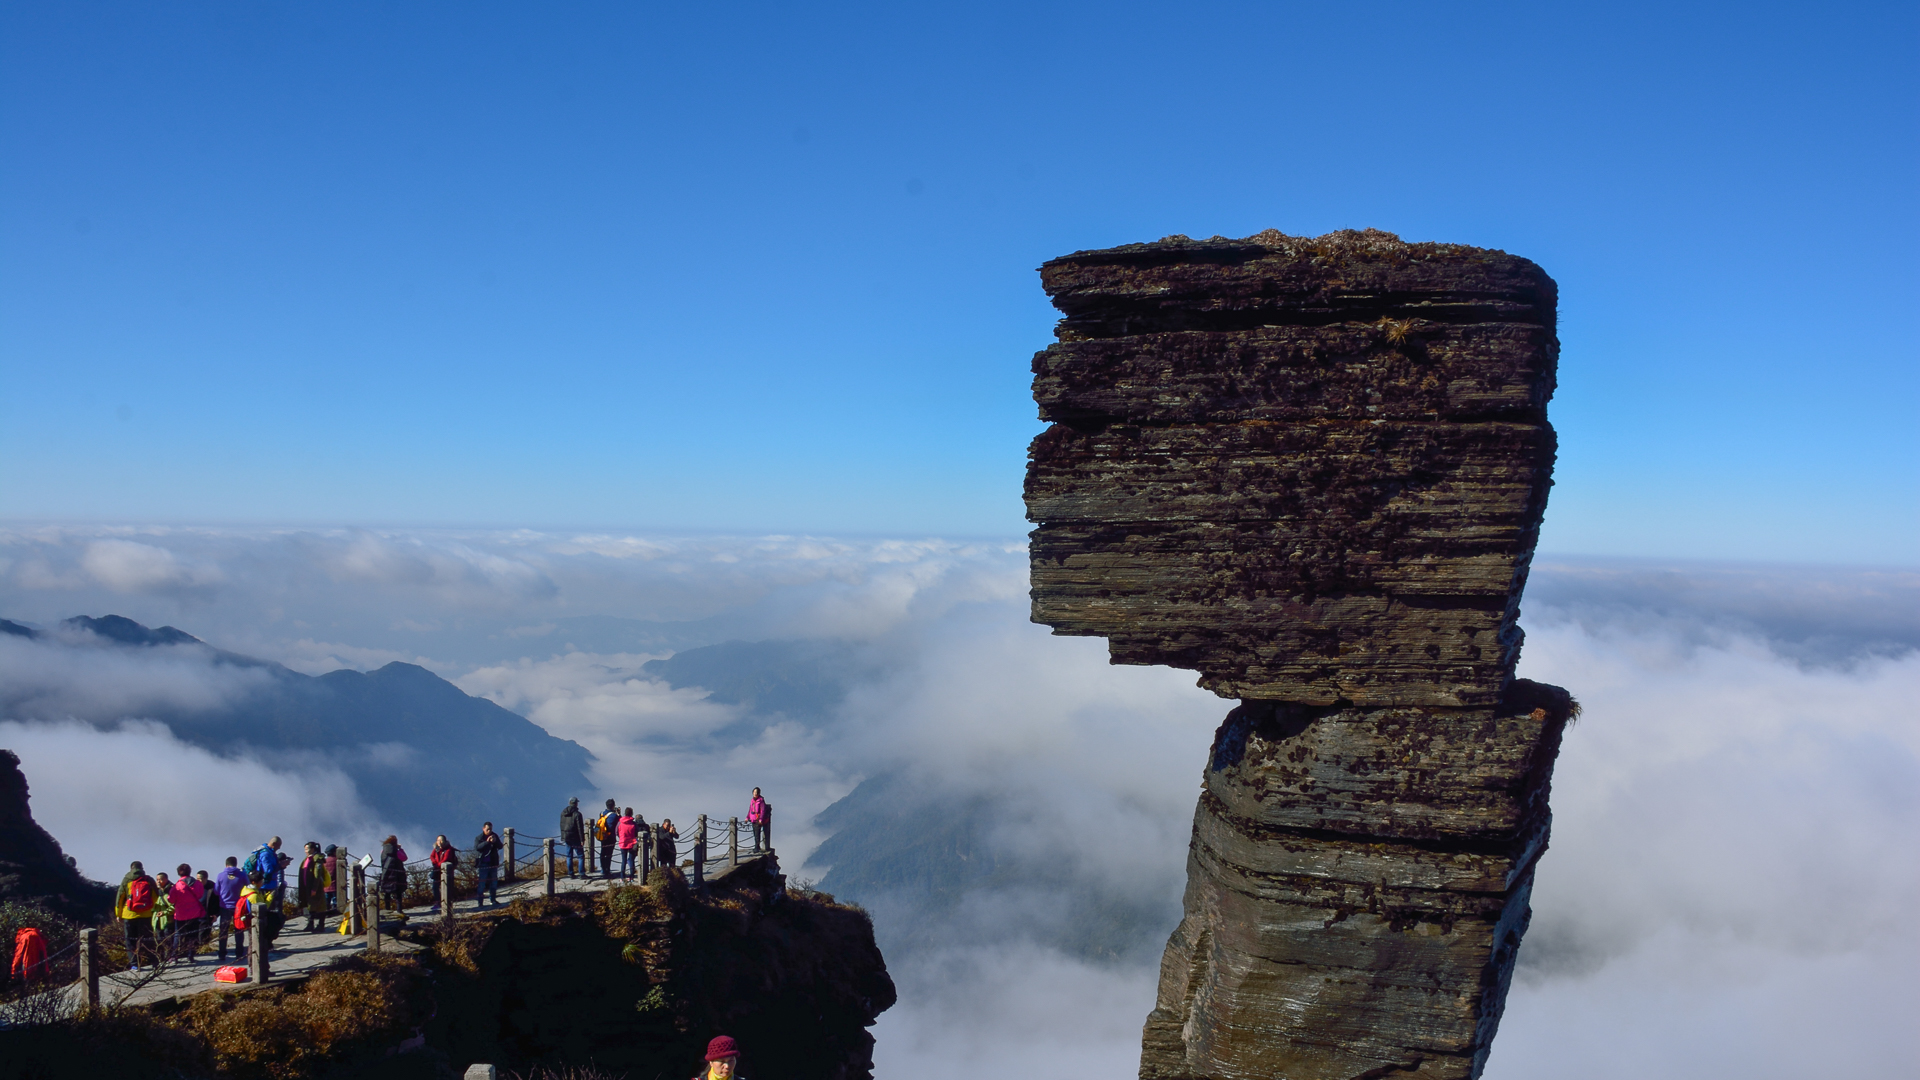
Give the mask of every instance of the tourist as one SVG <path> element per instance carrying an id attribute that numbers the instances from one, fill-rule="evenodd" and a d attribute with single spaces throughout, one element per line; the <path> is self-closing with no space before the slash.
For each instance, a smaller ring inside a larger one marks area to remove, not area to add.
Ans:
<path id="1" fill-rule="evenodd" d="M 203 883 L 194 879 L 189 864 L 177 865 L 177 878 L 168 891 L 175 924 L 175 937 L 173 948 L 176 955 L 184 952 L 190 964 L 195 962 L 194 954 L 197 949 L 205 912 Z"/>
<path id="2" fill-rule="evenodd" d="M 639 840 L 639 825 L 632 808 L 626 807 L 616 823 L 617 843 L 621 857 L 621 875 L 624 880 L 634 879 Z"/>
<path id="3" fill-rule="evenodd" d="M 10 972 L 13 979 L 22 983 L 39 981 L 47 975 L 48 969 L 44 935 L 35 927 L 23 927 L 17 931 Z"/>
<path id="4" fill-rule="evenodd" d="M 174 955 L 174 910 L 171 902 L 170 891 L 172 884 L 167 873 L 163 871 L 154 876 L 155 900 L 150 916 L 150 922 L 156 954 L 160 962 L 170 961 Z"/>
<path id="5" fill-rule="evenodd" d="M 125 948 L 129 965 L 136 972 L 141 970 L 140 962 L 143 955 L 154 956 L 151 916 L 158 897 L 154 879 L 146 875 L 141 861 L 133 861 L 116 893 L 115 914 L 122 922 Z"/>
<path id="6" fill-rule="evenodd" d="M 488 902 L 498 903 L 497 893 L 501 851 L 503 844 L 490 822 L 484 822 L 481 833 L 476 837 L 474 845 L 477 876 L 476 909 Z"/>
<path id="7" fill-rule="evenodd" d="M 603 880 L 609 880 L 614 876 L 613 857 L 617 842 L 618 824 L 621 815 L 613 798 L 607 798 L 604 809 L 596 820 L 596 834 L 600 842 L 600 863 Z"/>
<path id="8" fill-rule="evenodd" d="M 338 863 L 340 848 L 336 845 L 328 845 L 325 849 L 324 869 L 325 877 L 325 890 L 328 913 L 338 913 L 338 885 L 340 869 Z"/>
<path id="9" fill-rule="evenodd" d="M 383 841 L 379 861 L 381 870 L 378 882 L 379 899 L 373 916 L 377 918 L 380 903 L 390 907 L 404 925 L 407 918 L 402 908 L 403 899 L 408 885 L 408 877 L 406 867 L 406 854 L 395 836 L 391 835 Z"/>
<path id="10" fill-rule="evenodd" d="M 763 799 L 760 787 L 754 787 L 749 804 L 747 817 L 752 833 L 752 850 L 756 852 L 763 851 L 770 842 L 769 830 L 770 816 L 770 805 Z"/>
<path id="11" fill-rule="evenodd" d="M 706 1066 L 704 1072 L 695 1076 L 692 1080 L 737 1080 L 736 1071 L 739 1054 L 735 1040 L 731 1037 L 722 1035 L 716 1037 L 710 1041 L 705 1058 Z"/>
<path id="12" fill-rule="evenodd" d="M 451 892 L 453 875 L 458 863 L 457 851 L 450 843 L 445 835 L 437 835 L 429 856 L 434 897 L 433 913 L 439 914 L 442 895 L 448 897 L 448 910 L 451 911 Z"/>
<path id="13" fill-rule="evenodd" d="M 318 842 L 308 841 L 304 847 L 304 853 L 298 872 L 299 901 L 305 912 L 306 922 L 303 932 L 312 933 L 324 928 L 329 909 L 327 862 Z"/>
<path id="14" fill-rule="evenodd" d="M 656 830 L 656 860 L 663 869 L 673 868 L 677 863 L 677 852 L 675 842 L 678 836 L 677 829 L 670 820 L 663 818 Z"/>
<path id="15" fill-rule="evenodd" d="M 270 894 L 265 901 L 270 907 L 278 898 L 278 893 L 284 884 L 284 880 L 279 852 L 282 844 L 281 837 L 274 836 L 249 856 L 241 867 L 242 873 L 250 877 L 256 871 L 262 874 L 265 891 Z"/>
<path id="16" fill-rule="evenodd" d="M 214 881 L 216 893 L 220 903 L 219 942 L 219 959 L 223 964 L 227 958 L 227 940 L 229 931 L 233 931 L 235 954 L 241 958 L 245 957 L 245 944 L 242 930 L 235 917 L 240 898 L 248 882 L 248 876 L 237 867 L 238 858 L 230 856 L 225 859 L 225 866 Z"/>
<path id="17" fill-rule="evenodd" d="M 242 888 L 234 910 L 232 922 L 237 942 L 242 934 L 251 933 L 263 980 L 266 976 L 274 928 L 271 923 L 273 890 L 266 888 L 266 875 L 257 869 L 247 874 L 247 884 Z M 244 960 L 248 954 L 242 948 L 238 955 Z"/>
<path id="18" fill-rule="evenodd" d="M 217 890 L 207 871 L 203 869 L 195 872 L 195 882 L 200 890 L 200 895 L 203 917 L 196 931 L 196 950 L 211 943 L 217 924 L 220 920 L 221 904 Z"/>
<path id="19" fill-rule="evenodd" d="M 576 876 L 576 861 L 585 873 L 585 858 L 583 850 L 585 826 L 584 817 L 578 806 L 579 801 L 576 797 L 570 799 L 560 818 L 559 838 L 566 848 L 567 862 L 567 874 L 569 878 Z"/>

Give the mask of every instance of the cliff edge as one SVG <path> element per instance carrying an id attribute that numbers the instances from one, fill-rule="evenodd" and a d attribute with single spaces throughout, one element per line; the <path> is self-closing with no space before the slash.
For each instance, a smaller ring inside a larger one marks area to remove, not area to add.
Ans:
<path id="1" fill-rule="evenodd" d="M 1546 417 L 1557 361 L 1555 282 L 1531 262 L 1500 252 L 1448 244 L 1412 244 L 1373 229 L 1301 239 L 1270 231 L 1240 240 L 1175 238 L 1056 258 L 1041 268 L 1042 284 L 1062 314 L 1056 343 L 1034 357 L 1034 395 L 1050 427 L 1033 442 L 1027 479 L 1033 618 L 1063 634 L 1105 636 L 1114 662 L 1196 669 L 1201 685 L 1240 702 L 1224 718 L 1208 755 L 1190 848 L 1183 920 L 1166 946 L 1157 1003 L 1145 1026 L 1140 1076 L 1155 1079 L 1478 1077 L 1498 1022 L 1528 911 L 1534 866 L 1548 839 L 1548 785 L 1562 730 L 1578 709 L 1564 690 L 1516 679 L 1519 602 L 1550 486 L 1555 439 Z"/>

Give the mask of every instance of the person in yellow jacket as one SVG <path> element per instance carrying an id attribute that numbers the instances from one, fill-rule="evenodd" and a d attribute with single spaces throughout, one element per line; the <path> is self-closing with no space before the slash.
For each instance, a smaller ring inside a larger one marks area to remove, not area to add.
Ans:
<path id="1" fill-rule="evenodd" d="M 150 957 L 154 954 L 151 918 L 158 891 L 153 879 L 146 875 L 141 861 L 133 861 L 116 893 L 114 908 L 116 917 L 122 921 L 127 959 L 132 970 L 139 971 L 143 953 Z"/>
<path id="2" fill-rule="evenodd" d="M 272 943 L 279 930 L 279 923 L 285 918 L 275 908 L 275 891 L 265 887 L 264 875 L 256 871 L 249 875 L 249 884 L 243 888 L 234 911 L 234 926 L 236 930 L 249 931 L 256 948 L 260 950 L 261 964 L 264 972 Z"/>

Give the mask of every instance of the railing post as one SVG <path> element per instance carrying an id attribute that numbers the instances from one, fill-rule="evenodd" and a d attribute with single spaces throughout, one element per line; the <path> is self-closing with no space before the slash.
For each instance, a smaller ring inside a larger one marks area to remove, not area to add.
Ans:
<path id="1" fill-rule="evenodd" d="M 363 935 L 365 930 L 365 920 L 362 906 L 364 902 L 364 880 L 360 869 L 349 861 L 348 853 L 344 849 L 339 853 L 337 865 L 345 868 L 344 879 L 340 886 L 345 896 L 345 906 L 342 913 L 348 924 L 347 936 L 356 937 Z"/>
<path id="2" fill-rule="evenodd" d="M 267 946 L 265 939 L 266 912 L 261 905 L 249 902 L 249 919 L 250 925 L 248 934 L 249 950 L 248 964 L 250 982 L 257 986 L 265 983 L 268 978 L 268 968 L 266 956 Z"/>
<path id="3" fill-rule="evenodd" d="M 511 884 L 516 880 L 516 839 L 515 828 L 507 827 L 504 831 L 505 854 L 504 883 Z"/>
<path id="4" fill-rule="evenodd" d="M 555 893 L 555 841 L 552 837 L 543 840 L 544 854 L 543 859 L 545 896 L 552 897 Z"/>
<path id="5" fill-rule="evenodd" d="M 381 950 L 381 932 L 378 893 L 368 896 L 366 886 L 364 867 L 356 867 L 356 891 L 364 898 L 363 902 L 366 909 L 366 951 L 377 955 Z"/>
<path id="6" fill-rule="evenodd" d="M 736 868 L 739 864 L 739 819 L 732 816 L 729 820 L 729 868 Z"/>
<path id="7" fill-rule="evenodd" d="M 79 931 L 78 957 L 79 963 L 79 981 L 82 985 L 85 1004 L 91 1008 L 100 1006 L 99 975 L 96 946 L 97 931 L 92 928 L 85 928 Z"/>
<path id="8" fill-rule="evenodd" d="M 640 858 L 640 884 L 644 885 L 648 882 L 651 872 L 654 847 L 654 837 L 652 825 L 639 829 L 639 841 L 641 849 Z"/>
<path id="9" fill-rule="evenodd" d="M 450 926 L 454 920 L 454 872 L 452 863 L 445 863 L 440 868 L 440 883 L 442 922 Z"/>
<path id="10" fill-rule="evenodd" d="M 695 836 L 693 860 L 694 864 L 694 886 L 699 887 L 704 884 L 704 868 L 706 857 L 708 818 L 703 814 L 698 816 Z"/>

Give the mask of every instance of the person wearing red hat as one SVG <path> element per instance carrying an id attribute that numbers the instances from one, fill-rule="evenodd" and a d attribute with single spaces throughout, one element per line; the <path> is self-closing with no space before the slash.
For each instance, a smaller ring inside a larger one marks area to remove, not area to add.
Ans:
<path id="1" fill-rule="evenodd" d="M 693 1080 L 738 1080 L 735 1072 L 739 1054 L 735 1040 L 729 1036 L 722 1035 L 716 1037 L 710 1041 L 705 1058 L 707 1065 L 704 1073 L 693 1078 Z"/>

